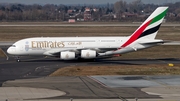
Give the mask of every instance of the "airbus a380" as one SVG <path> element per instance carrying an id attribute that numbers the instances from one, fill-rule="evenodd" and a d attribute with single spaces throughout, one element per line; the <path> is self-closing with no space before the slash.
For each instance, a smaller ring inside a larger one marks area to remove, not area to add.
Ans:
<path id="1" fill-rule="evenodd" d="M 62 60 L 66 60 L 83 59 L 92 59 L 100 57 L 111 56 L 118 54 L 122 54 L 139 50 L 155 46 L 164 43 L 164 41 L 160 39 L 155 39 L 156 36 L 165 16 L 167 11 L 168 7 L 158 7 L 142 24 L 133 34 L 127 37 L 43 37 L 31 38 L 23 39 L 14 43 L 11 47 L 8 48 L 7 53 L 8 53 L 15 56 L 35 56 L 40 55 L 47 56 L 58 57 Z M 19 58 L 18 61 L 20 61 Z"/>

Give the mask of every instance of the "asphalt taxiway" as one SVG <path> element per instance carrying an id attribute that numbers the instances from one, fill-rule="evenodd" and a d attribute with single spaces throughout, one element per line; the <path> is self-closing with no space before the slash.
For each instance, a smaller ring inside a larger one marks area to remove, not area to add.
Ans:
<path id="1" fill-rule="evenodd" d="M 6 58 L 0 58 L 0 79 L 1 87 L 0 96 L 0 100 L 4 100 L 5 98 L 14 100 L 19 99 L 17 100 L 22 100 L 26 99 L 31 100 L 51 100 L 68 99 L 72 98 L 77 99 L 132 99 L 136 98 L 145 99 L 149 98 L 154 99 L 168 98 L 172 99 L 176 99 L 180 98 L 178 94 L 180 91 L 179 84 L 180 86 L 180 79 L 179 81 L 180 76 L 158 76 L 160 77 L 152 76 L 85 76 L 81 77 L 77 76 L 67 77 L 49 77 L 48 75 L 60 68 L 73 65 L 85 65 L 83 66 L 90 65 L 134 65 L 153 64 L 157 64 L 180 63 L 180 59 L 131 59 L 111 60 L 109 59 L 93 61 L 85 61 L 81 62 L 77 61 L 61 61 L 55 58 L 46 58 L 42 57 L 30 58 L 22 57 L 20 63 L 17 63 L 12 57 L 7 62 Z M 38 97 L 35 95 L 45 91 L 45 93 L 41 93 L 42 95 Z M 167 92 L 171 91 L 172 95 L 168 96 Z M 55 95 L 49 95 L 47 92 L 50 92 Z M 17 93 L 13 92 L 19 92 Z"/>

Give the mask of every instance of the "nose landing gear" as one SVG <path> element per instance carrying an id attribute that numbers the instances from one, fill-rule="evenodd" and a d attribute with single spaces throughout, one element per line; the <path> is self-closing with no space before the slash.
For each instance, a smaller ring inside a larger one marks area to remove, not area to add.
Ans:
<path id="1" fill-rule="evenodd" d="M 20 60 L 18 59 L 15 61 L 20 62 Z"/>
<path id="2" fill-rule="evenodd" d="M 20 62 L 20 57 L 18 55 L 16 58 L 17 63 L 18 62 Z"/>

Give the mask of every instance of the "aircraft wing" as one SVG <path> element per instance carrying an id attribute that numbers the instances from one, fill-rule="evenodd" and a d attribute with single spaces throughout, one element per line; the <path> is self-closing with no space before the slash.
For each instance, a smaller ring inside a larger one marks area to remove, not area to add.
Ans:
<path id="1" fill-rule="evenodd" d="M 53 56 L 58 56 L 60 53 L 61 52 L 67 51 L 74 52 L 78 54 L 80 54 L 81 50 L 93 50 L 97 52 L 97 53 L 109 51 L 113 50 L 117 50 L 119 48 L 81 48 L 77 49 L 53 49 L 45 52 L 44 55 Z"/>

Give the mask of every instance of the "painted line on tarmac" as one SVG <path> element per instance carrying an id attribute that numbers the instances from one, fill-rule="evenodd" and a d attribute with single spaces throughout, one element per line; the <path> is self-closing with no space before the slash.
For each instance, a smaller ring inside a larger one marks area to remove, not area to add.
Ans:
<path id="1" fill-rule="evenodd" d="M 0 62 L 0 64 L 4 64 L 13 63 L 18 63 L 30 61 L 41 60 L 46 58 L 40 58 L 38 59 L 24 59 L 24 60 L 23 62 L 20 58 L 20 62 L 17 62 L 16 59 L 12 60 L 5 60 L 2 62 Z"/>
<path id="2" fill-rule="evenodd" d="M 87 77 L 96 82 L 103 86 L 104 87 L 109 88 L 111 87 L 109 87 L 103 83 L 96 79 L 90 76 L 87 76 Z"/>
<path id="3" fill-rule="evenodd" d="M 2 62 L 0 62 L 0 64 L 7 64 L 17 62 L 12 60 L 11 61 L 7 60 L 6 60 Z"/>

